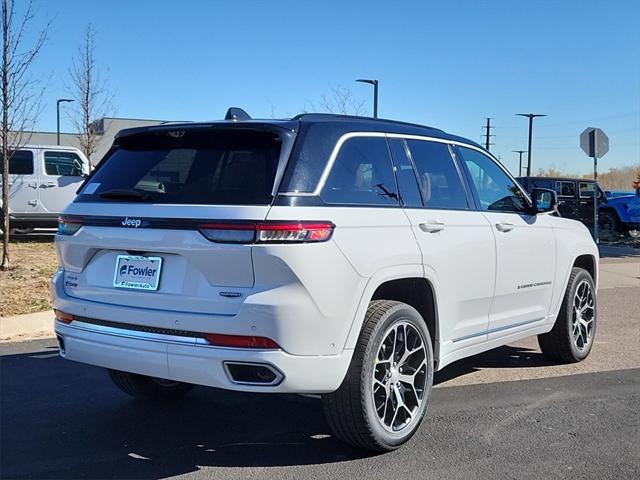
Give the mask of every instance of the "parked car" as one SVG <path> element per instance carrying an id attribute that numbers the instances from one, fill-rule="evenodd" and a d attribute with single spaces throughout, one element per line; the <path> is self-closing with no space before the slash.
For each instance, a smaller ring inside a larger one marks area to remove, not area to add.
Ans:
<path id="1" fill-rule="evenodd" d="M 558 212 L 561 216 L 578 220 L 593 229 L 594 204 L 593 206 L 594 186 L 593 180 L 568 178 L 534 177 L 519 177 L 518 181 L 529 191 L 535 188 L 544 188 L 555 189 L 558 196 Z M 598 186 L 598 201 L 599 223 L 600 228 L 624 234 L 629 232 L 640 230 L 640 196 L 631 194 L 623 195 L 608 195 Z"/>
<path id="2" fill-rule="evenodd" d="M 548 188 L 556 191 L 558 198 L 558 212 L 560 216 L 577 220 L 592 228 L 593 227 L 594 207 L 593 203 L 594 191 L 594 180 L 569 178 L 535 177 L 518 177 L 517 179 L 524 188 L 530 192 L 535 188 Z M 598 184 L 598 199 L 599 205 L 606 202 L 606 197 Z"/>
<path id="3" fill-rule="evenodd" d="M 20 233 L 35 228 L 57 228 L 58 216 L 73 199 L 79 186 L 89 172 L 88 161 L 81 151 L 74 147 L 58 146 L 27 145 L 14 152 L 9 161 L 9 207 L 10 227 Z M 0 173 L 2 168 L 2 163 L 0 157 Z M 0 209 L 5 208 L 0 202 Z"/>
<path id="4" fill-rule="evenodd" d="M 56 241 L 61 267 L 51 282 L 61 357 L 106 368 L 117 387 L 134 397 L 165 400 L 183 395 L 195 384 L 248 392 L 320 394 L 328 422 L 337 437 L 355 446 L 382 451 L 397 448 L 413 435 L 425 415 L 434 373 L 455 361 L 535 334 L 545 355 L 562 362 L 584 360 L 593 346 L 597 317 L 598 251 L 587 229 L 580 222 L 548 215 L 556 208 L 556 192 L 534 188 L 531 198 L 496 159 L 474 142 L 434 128 L 387 120 L 324 114 L 303 114 L 288 120 L 254 120 L 236 111 L 228 121 L 163 125 L 124 130 L 61 217 Z"/>
<path id="5" fill-rule="evenodd" d="M 607 198 L 614 198 L 622 196 L 632 196 L 636 194 L 632 191 L 606 191 L 604 192 Z"/>
<path id="6" fill-rule="evenodd" d="M 602 204 L 599 209 L 599 221 L 602 228 L 624 234 L 629 234 L 637 237 L 640 233 L 640 189 L 637 189 L 635 194 L 621 195 L 612 197 L 607 199 L 606 203 Z"/>

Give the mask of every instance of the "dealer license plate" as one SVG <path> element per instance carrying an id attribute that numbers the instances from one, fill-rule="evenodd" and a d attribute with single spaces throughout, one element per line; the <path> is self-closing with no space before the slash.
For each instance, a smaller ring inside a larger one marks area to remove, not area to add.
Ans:
<path id="1" fill-rule="evenodd" d="M 118 255 L 116 261 L 116 265 L 113 282 L 113 287 L 154 291 L 158 289 L 159 282 L 162 263 L 162 258 L 158 257 L 127 255 Z"/>

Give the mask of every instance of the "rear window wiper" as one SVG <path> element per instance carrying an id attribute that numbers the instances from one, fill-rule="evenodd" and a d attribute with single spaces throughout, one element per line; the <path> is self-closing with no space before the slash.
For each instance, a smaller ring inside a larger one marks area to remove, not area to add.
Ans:
<path id="1" fill-rule="evenodd" d="M 151 195 L 146 192 L 140 190 L 134 189 L 113 189 L 99 193 L 100 197 L 108 199 L 137 200 L 135 201 L 147 201 L 151 199 Z"/>

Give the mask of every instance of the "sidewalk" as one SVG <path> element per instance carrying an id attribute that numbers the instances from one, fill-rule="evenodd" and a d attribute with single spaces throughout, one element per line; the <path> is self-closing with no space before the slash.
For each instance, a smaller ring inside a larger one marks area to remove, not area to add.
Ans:
<path id="1" fill-rule="evenodd" d="M 53 326 L 54 314 L 52 310 L 47 311 L 8 317 L 0 317 L 0 341 L 16 341 L 25 340 L 36 337 L 49 337 L 54 336 Z"/>

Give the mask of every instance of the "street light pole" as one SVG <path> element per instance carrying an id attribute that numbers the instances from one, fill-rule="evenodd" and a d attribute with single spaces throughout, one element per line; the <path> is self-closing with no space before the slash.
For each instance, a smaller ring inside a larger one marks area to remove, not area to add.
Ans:
<path id="1" fill-rule="evenodd" d="M 57 145 L 60 145 L 60 103 L 65 102 L 71 102 L 75 101 L 72 99 L 68 99 L 65 98 L 61 99 L 57 99 L 56 103 L 57 121 Z"/>
<path id="2" fill-rule="evenodd" d="M 528 148 L 527 177 L 531 177 L 532 150 L 532 134 L 533 118 L 538 117 L 543 117 L 548 115 L 542 114 L 532 114 L 534 113 L 522 114 L 523 113 L 515 115 L 520 116 L 529 117 L 528 145 Z"/>
<path id="3" fill-rule="evenodd" d="M 522 154 L 528 151 L 518 150 L 511 151 L 519 154 L 519 165 L 518 176 L 521 176 L 522 174 Z"/>
<path id="4" fill-rule="evenodd" d="M 376 79 L 358 79 L 357 82 L 366 83 L 373 85 L 374 89 L 373 112 L 373 117 L 376 118 L 378 117 L 378 91 L 379 81 Z"/>

